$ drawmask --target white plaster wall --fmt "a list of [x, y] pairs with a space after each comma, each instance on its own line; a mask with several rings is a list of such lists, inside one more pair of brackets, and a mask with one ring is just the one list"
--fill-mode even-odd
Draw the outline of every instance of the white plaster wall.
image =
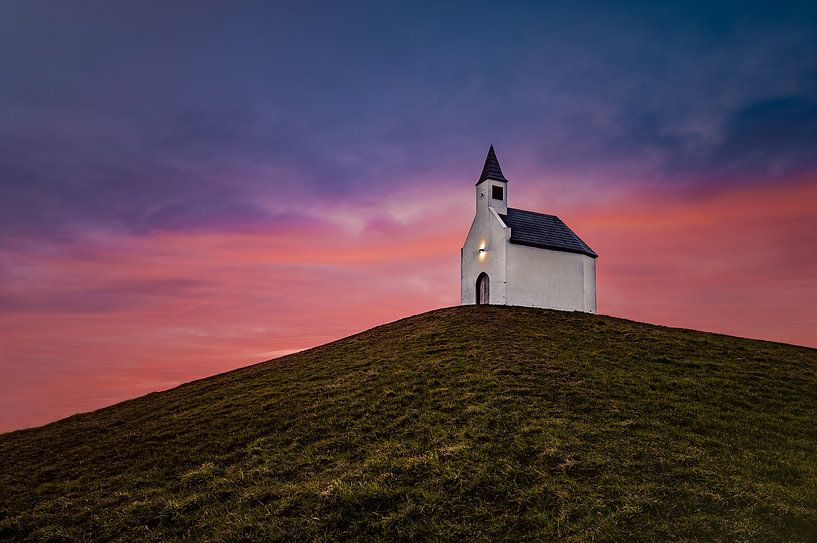
[[[476, 204], [477, 210], [490, 206], [494, 208], [499, 215], [507, 215], [507, 203], [508, 199], [507, 182], [490, 179], [486, 179], [476, 187]], [[497, 186], [503, 188], [503, 200], [492, 199], [492, 186]]]
[[[485, 272], [489, 278], [489, 295], [491, 304], [506, 304], [506, 272], [505, 267], [508, 229], [504, 225], [496, 212], [487, 205], [483, 205], [478, 208], [464, 245], [461, 251], [461, 305], [476, 304], [476, 280], [480, 273]], [[479, 248], [484, 248], [485, 252], [480, 255]]]
[[512, 305], [595, 312], [595, 260], [591, 257], [580, 254], [536, 248], [508, 243], [507, 251], [507, 304]]
[[596, 280], [596, 259], [581, 255], [585, 257], [583, 258], [584, 270], [584, 292], [585, 298], [584, 303], [585, 307], [584, 311], [592, 313], [596, 313], [597, 309]]

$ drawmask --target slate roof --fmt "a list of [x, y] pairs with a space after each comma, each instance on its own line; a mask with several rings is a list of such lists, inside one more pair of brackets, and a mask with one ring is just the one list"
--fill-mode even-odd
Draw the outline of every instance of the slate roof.
[[508, 208], [506, 215], [500, 215], [504, 223], [511, 228], [511, 235], [510, 242], [521, 245], [584, 254], [595, 258], [599, 256], [565, 224], [557, 217], [553, 215], [547, 215], [518, 209]]
[[484, 165], [482, 173], [476, 184], [477, 185], [489, 178], [500, 181], [508, 181], [504, 176], [492, 145], [491, 145], [488, 152]]

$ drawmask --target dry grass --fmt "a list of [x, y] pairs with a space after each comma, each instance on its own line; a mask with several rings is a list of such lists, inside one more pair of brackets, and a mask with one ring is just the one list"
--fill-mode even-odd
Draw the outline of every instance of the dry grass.
[[520, 308], [464, 307], [437, 311], [406, 319], [312, 350], [196, 382], [42, 427], [0, 436], [0, 540], [53, 541], [332, 541], [342, 539], [385, 541], [444, 539], [455, 541], [817, 541], [817, 350], [646, 325], [606, 317]]

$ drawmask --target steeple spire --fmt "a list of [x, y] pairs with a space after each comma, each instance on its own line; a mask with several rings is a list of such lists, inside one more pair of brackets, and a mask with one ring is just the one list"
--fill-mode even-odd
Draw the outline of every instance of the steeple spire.
[[490, 179], [507, 182], [508, 181], [504, 176], [494, 150], [493, 145], [491, 145], [488, 152], [484, 165], [482, 173], [476, 184], [479, 184], [487, 179]]

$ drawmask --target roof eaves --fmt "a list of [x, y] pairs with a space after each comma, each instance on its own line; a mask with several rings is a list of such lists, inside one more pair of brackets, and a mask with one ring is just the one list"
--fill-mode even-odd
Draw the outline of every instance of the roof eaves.
[[510, 243], [518, 245], [551, 250], [555, 251], [572, 253], [577, 254], [582, 254], [594, 258], [598, 258], [597, 254], [591, 250], [587, 251], [579, 249], [575, 249], [556, 246], [540, 243], [518, 240], [511, 238]]

